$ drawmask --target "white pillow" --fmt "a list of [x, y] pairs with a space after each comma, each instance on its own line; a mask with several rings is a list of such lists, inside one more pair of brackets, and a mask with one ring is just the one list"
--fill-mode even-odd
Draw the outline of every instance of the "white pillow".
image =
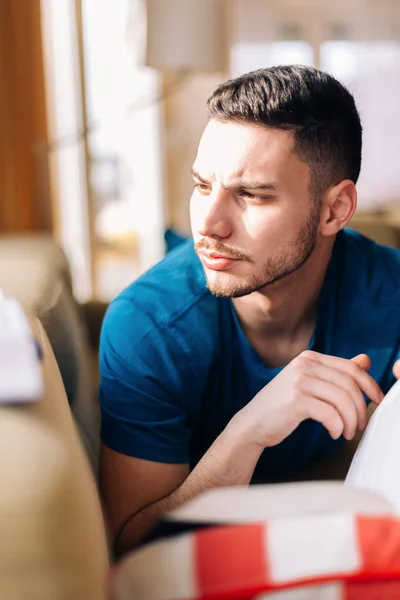
[[262, 485], [249, 488], [233, 487], [206, 492], [183, 507], [165, 516], [166, 521], [179, 527], [164, 530], [164, 536], [146, 544], [127, 556], [115, 566], [111, 583], [113, 600], [279, 600], [356, 600], [400, 598], [400, 519], [392, 515], [389, 503], [372, 493], [343, 486], [342, 482]]

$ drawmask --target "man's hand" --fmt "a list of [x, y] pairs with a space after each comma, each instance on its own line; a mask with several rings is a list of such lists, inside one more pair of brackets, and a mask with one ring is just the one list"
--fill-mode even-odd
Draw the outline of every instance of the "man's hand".
[[394, 375], [397, 379], [400, 379], [400, 360], [397, 360], [393, 367], [393, 371]]
[[[367, 423], [366, 404], [362, 392], [376, 404], [380, 403], [384, 395], [376, 382], [367, 372], [370, 366], [370, 359], [364, 353], [350, 360], [325, 355], [310, 351], [305, 351], [297, 357], [254, 397], [232, 420], [229, 426], [238, 427], [248, 436], [250, 442], [261, 449], [278, 444], [294, 431], [301, 422], [310, 418], [321, 423], [335, 440], [342, 434], [349, 440], [353, 438], [357, 429], [364, 429]], [[400, 376], [400, 361], [398, 367]]]

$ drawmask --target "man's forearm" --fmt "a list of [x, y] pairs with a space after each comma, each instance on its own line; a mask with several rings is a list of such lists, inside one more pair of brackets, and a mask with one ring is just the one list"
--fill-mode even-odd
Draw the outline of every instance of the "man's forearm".
[[119, 556], [131, 549], [148, 533], [155, 524], [160, 515], [179, 507], [208, 489], [227, 486], [248, 485], [252, 477], [255, 467], [262, 451], [244, 442], [239, 432], [224, 431], [217, 439], [181, 486], [168, 496], [144, 508], [130, 518], [123, 527], [116, 541], [116, 554]]

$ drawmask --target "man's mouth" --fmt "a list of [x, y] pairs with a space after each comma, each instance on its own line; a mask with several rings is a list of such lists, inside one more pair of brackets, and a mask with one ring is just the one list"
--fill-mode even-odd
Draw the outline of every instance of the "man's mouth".
[[197, 251], [204, 266], [212, 270], [222, 271], [228, 269], [241, 259], [234, 258], [215, 252], [209, 252], [205, 250], [201, 249]]

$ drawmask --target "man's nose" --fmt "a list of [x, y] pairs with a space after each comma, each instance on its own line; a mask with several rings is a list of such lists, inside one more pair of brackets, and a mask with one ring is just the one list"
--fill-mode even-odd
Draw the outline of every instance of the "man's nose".
[[203, 237], [219, 238], [224, 239], [230, 236], [232, 232], [232, 211], [230, 206], [229, 197], [227, 190], [219, 189], [209, 195], [205, 201], [205, 212], [199, 228], [198, 233]]

